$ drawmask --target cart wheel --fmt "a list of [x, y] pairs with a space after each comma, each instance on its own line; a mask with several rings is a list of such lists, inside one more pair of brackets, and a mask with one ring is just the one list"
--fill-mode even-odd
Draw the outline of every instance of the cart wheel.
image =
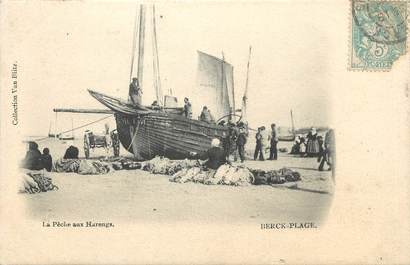
[[84, 149], [85, 157], [88, 159], [90, 155], [90, 145], [87, 133], [85, 136], [84, 134]]

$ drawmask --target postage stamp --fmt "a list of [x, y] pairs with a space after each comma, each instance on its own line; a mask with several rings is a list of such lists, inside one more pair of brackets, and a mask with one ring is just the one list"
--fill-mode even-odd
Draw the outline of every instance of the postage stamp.
[[393, 64], [398, 58], [406, 53], [407, 37], [407, 18], [408, 14], [407, 5], [407, 1], [384, 1], [362, 0], [352, 0], [351, 5], [352, 16], [351, 27], [350, 70], [389, 71]]

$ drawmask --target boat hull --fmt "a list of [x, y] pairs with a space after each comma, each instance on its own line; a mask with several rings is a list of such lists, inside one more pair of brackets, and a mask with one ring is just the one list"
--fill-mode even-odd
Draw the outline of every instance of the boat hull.
[[185, 118], [184, 116], [172, 114], [164, 112], [158, 112], [141, 115], [128, 115], [121, 113], [116, 113], [115, 115], [120, 142], [126, 150], [134, 154], [135, 158], [140, 159], [150, 159], [156, 156], [162, 156], [174, 159], [182, 159], [192, 157], [192, 153], [200, 154], [206, 152], [211, 146], [211, 142], [214, 137], [222, 140], [228, 136], [228, 128], [222, 126]]

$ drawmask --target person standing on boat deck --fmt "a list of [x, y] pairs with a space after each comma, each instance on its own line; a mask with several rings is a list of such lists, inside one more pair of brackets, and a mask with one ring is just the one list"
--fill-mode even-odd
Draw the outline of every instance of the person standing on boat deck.
[[190, 103], [188, 98], [185, 97], [184, 100], [184, 113], [185, 117], [191, 119], [192, 117], [192, 107], [191, 103]]
[[212, 115], [208, 109], [207, 106], [204, 106], [199, 118], [200, 121], [208, 122], [209, 123], [214, 122], [214, 119]]
[[271, 126], [272, 131], [270, 137], [270, 155], [269, 160], [277, 160], [277, 155], [278, 157], [277, 150], [277, 146], [278, 140], [276, 126], [274, 123]]
[[129, 96], [133, 104], [141, 104], [142, 92], [142, 90], [139, 85], [138, 79], [134, 77], [132, 80], [131, 84], [129, 86]]

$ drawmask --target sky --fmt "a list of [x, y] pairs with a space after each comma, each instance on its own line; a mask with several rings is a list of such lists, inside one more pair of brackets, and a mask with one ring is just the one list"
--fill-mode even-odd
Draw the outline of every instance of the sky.
[[[249, 45], [253, 46], [250, 65], [248, 99], [248, 120], [252, 127], [276, 123], [280, 126], [291, 126], [289, 110], [293, 110], [296, 127], [328, 125], [330, 118], [329, 107], [331, 103], [329, 92], [330, 77], [326, 69], [331, 62], [321, 50], [331, 44], [328, 39], [329, 27], [321, 27], [317, 16], [331, 16], [321, 11], [320, 4], [315, 2], [299, 2], [297, 13], [293, 4], [280, 1], [262, 4], [215, 2], [190, 3], [184, 2], [156, 3], [158, 48], [162, 88], [166, 95], [170, 88], [182, 106], [183, 98], [192, 95], [192, 88], [196, 86], [197, 49], [221, 58], [223, 52], [226, 61], [234, 66], [234, 76], [237, 107], [244, 92]], [[19, 67], [19, 93], [21, 101], [29, 104], [21, 104], [24, 135], [47, 135], [50, 124], [56, 122], [52, 108], [104, 108], [88, 94], [87, 89], [93, 89], [116, 97], [127, 98], [131, 62], [134, 21], [138, 3], [124, 2], [75, 2], [45, 1], [41, 2], [22, 2], [9, 7], [5, 13], [10, 15], [9, 24], [10, 29], [7, 39], [15, 44], [13, 52]], [[149, 4], [147, 10], [146, 48], [144, 65], [143, 104], [150, 104], [154, 99], [155, 93], [152, 86], [151, 9]], [[102, 115], [78, 114], [58, 114], [57, 131], [70, 129], [72, 119], [75, 127], [93, 120], [99, 119]], [[195, 118], [198, 114], [201, 102], [193, 102]], [[91, 128], [102, 131], [104, 126], [100, 123]], [[31, 10], [23, 16], [16, 15], [23, 10]], [[310, 7], [316, 4], [317, 8]]]

